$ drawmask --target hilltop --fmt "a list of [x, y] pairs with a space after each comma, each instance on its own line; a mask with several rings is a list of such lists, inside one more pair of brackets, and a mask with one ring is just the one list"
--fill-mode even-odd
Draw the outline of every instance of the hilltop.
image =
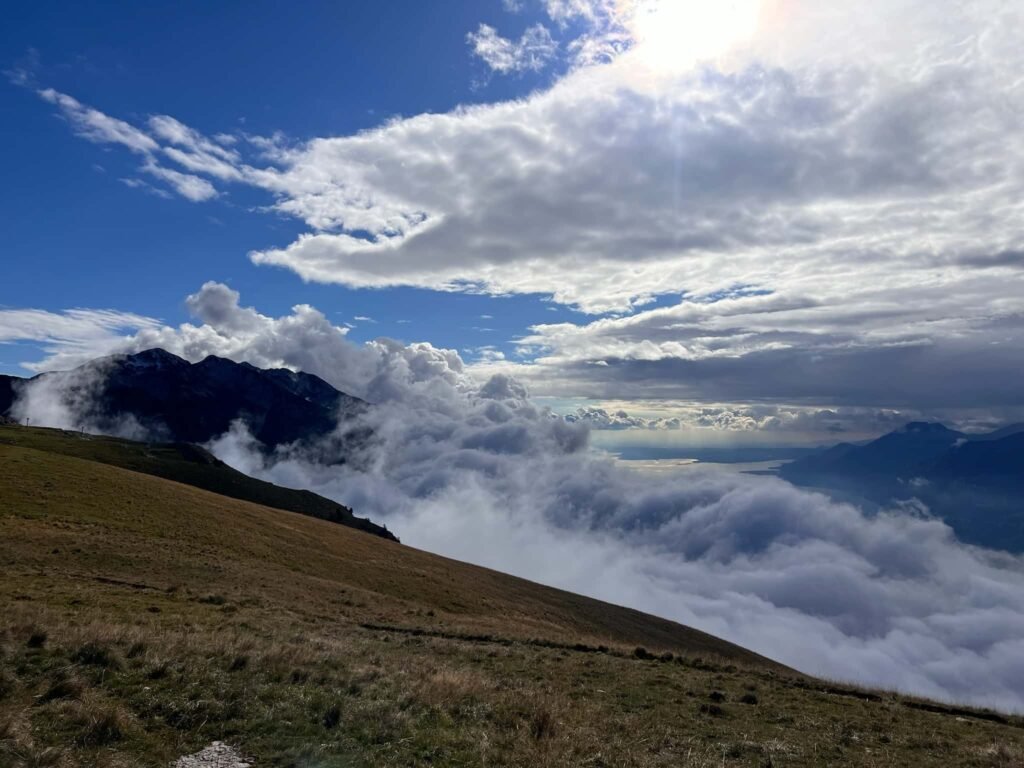
[[1007, 766], [1024, 755], [1021, 719], [816, 681], [722, 640], [678, 624], [437, 556], [325, 521], [226, 497], [149, 474], [48, 450], [41, 430], [29, 446], [0, 443], [0, 667], [0, 765], [163, 766], [218, 739], [232, 744], [261, 766], [498, 765], [667, 766], [877, 764]]

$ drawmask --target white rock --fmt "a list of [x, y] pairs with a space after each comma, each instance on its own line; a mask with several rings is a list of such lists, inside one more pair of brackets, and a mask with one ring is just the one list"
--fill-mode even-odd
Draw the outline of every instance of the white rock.
[[250, 764], [232, 747], [217, 740], [204, 749], [192, 755], [179, 757], [173, 768], [250, 768]]

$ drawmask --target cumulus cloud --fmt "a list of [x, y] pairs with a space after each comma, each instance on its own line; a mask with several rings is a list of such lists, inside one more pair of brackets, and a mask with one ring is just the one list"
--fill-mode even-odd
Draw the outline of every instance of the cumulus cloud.
[[548, 29], [539, 23], [528, 28], [517, 42], [500, 36], [495, 28], [482, 23], [478, 29], [467, 36], [467, 40], [472, 48], [473, 54], [484, 61], [491, 70], [503, 74], [530, 71], [541, 71], [556, 56], [558, 46]]
[[243, 470], [281, 484], [314, 489], [385, 522], [409, 544], [672, 618], [744, 645], [811, 673], [901, 689], [930, 696], [1024, 711], [1024, 561], [958, 544], [948, 527], [912, 508], [872, 516], [777, 480], [695, 470], [677, 478], [642, 476], [587, 451], [587, 425], [569, 422], [532, 403], [522, 383], [503, 373], [477, 383], [456, 353], [426, 344], [404, 345], [384, 339], [357, 346], [315, 309], [304, 305], [277, 319], [241, 305], [237, 292], [211, 282], [187, 300], [199, 323], [173, 328], [146, 328], [121, 342], [122, 352], [159, 345], [194, 360], [212, 353], [255, 364], [298, 367], [377, 404], [341, 431], [370, 427], [373, 437], [355, 449], [344, 466], [323, 463], [315, 446], [286, 448], [270, 456], [257, 450], [241, 424], [211, 445], [216, 454]]

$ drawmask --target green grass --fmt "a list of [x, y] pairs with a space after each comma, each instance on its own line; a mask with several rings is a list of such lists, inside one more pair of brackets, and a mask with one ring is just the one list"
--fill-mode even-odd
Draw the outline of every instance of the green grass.
[[864, 691], [811, 680], [728, 643], [679, 625], [429, 554], [340, 526], [220, 496], [166, 480], [45, 450], [44, 435], [34, 447], [0, 446], [0, 766], [162, 766], [215, 740], [230, 742], [263, 766], [785, 766], [1022, 766], [1024, 735], [1021, 719], [936, 706], [890, 694]]

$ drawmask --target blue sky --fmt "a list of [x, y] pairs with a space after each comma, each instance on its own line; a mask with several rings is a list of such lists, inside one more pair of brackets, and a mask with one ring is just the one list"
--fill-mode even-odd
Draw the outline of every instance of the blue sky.
[[851, 6], [767, 0], [511, 0], [419, 3], [306, 3], [297, 11], [275, 3], [149, 4], [125, 10], [106, 3], [33, 3], [11, 11], [0, 34], [0, 88], [4, 280], [0, 288], [0, 372], [50, 369], [140, 343], [139, 329], [164, 327], [168, 345], [197, 323], [224, 343], [189, 351], [247, 353], [218, 315], [196, 319], [188, 311], [229, 286], [240, 308], [255, 307], [268, 330], [306, 322], [296, 305], [310, 305], [357, 343], [383, 336], [459, 351], [473, 377], [504, 373], [522, 381], [534, 395], [605, 430], [642, 429], [673, 443], [682, 433], [785, 433], [811, 441], [880, 433], [901, 420], [930, 417], [977, 429], [1024, 417], [1017, 377], [1024, 348], [1024, 247], [1019, 52], [1014, 36], [1022, 12], [1011, 3], [976, 0], [943, 10], [921, 0]]
[[[36, 3], [20, 6], [0, 31], [1, 68], [26, 67], [39, 82], [124, 119], [167, 113], [206, 133], [245, 131], [264, 136], [283, 131], [293, 141], [363, 131], [396, 116], [446, 111], [460, 104], [518, 97], [550, 81], [551, 73], [528, 73], [512, 78], [489, 77], [487, 68], [472, 56], [465, 37], [482, 21], [509, 16], [495, 3], [307, 3], [300, 14], [270, 2], [138, 6], [129, 13], [111, 3]], [[496, 344], [504, 348], [533, 321], [573, 314], [536, 297], [441, 296], [422, 290], [357, 291], [305, 282], [287, 271], [255, 266], [245, 257], [252, 248], [286, 244], [304, 229], [298, 222], [249, 210], [268, 201], [244, 188], [201, 206], [176, 196], [168, 200], [127, 187], [118, 179], [135, 175], [132, 155], [77, 140], [63, 120], [31, 90], [5, 81], [0, 88], [0, 110], [7, 116], [0, 125], [0, 157], [7, 180], [1, 214], [5, 268], [0, 305], [58, 310], [81, 306], [114, 308], [177, 323], [188, 318], [182, 300], [209, 279], [229, 283], [263, 311], [278, 315], [297, 303], [313, 303], [340, 324], [350, 322], [355, 340], [387, 335], [402, 339], [426, 339], [461, 350]], [[42, 356], [21, 345], [13, 349], [0, 346], [0, 371], [22, 375], [21, 361]], [[510, 18], [513, 27], [531, 24], [529, 14]], [[377, 322], [354, 321], [359, 315]]]

